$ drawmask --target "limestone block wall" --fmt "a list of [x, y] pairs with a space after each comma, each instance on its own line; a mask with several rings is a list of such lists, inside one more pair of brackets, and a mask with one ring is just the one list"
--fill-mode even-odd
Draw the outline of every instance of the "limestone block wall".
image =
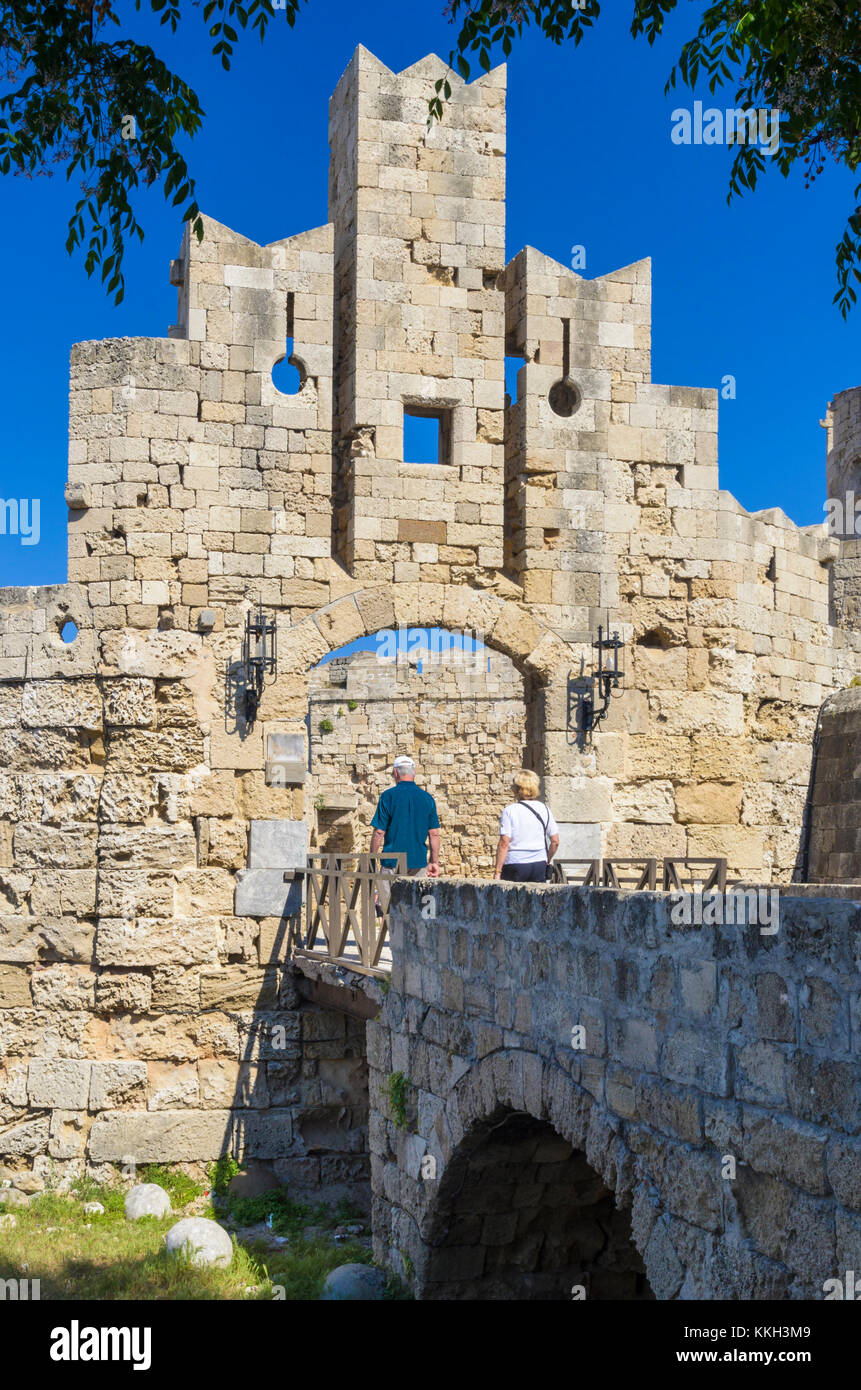
[[[258, 728], [248, 731], [229, 691], [247, 609], [259, 599], [280, 618], [283, 648], [306, 641], [303, 620], [318, 615], [324, 648], [385, 626], [393, 604], [425, 626], [427, 609], [466, 612], [462, 593], [491, 593], [522, 605], [535, 629], [560, 639], [559, 685], [591, 664], [591, 638], [607, 614], [627, 642], [625, 692], [589, 746], [579, 746], [567, 710], [544, 711], [526, 746], [564, 831], [565, 854], [726, 854], [731, 873], [786, 881], [795, 869], [815, 712], [858, 668], [854, 542], [837, 543], [819, 527], [799, 529], [777, 510], [750, 515], [718, 485], [716, 391], [650, 381], [650, 266], [647, 260], [590, 281], [528, 247], [504, 267], [505, 86], [502, 68], [468, 85], [455, 78], [443, 123], [426, 130], [427, 102], [444, 65], [432, 56], [398, 74], [359, 48], [331, 101], [330, 223], [263, 248], [207, 218], [202, 244], [188, 236], [170, 274], [179, 291], [179, 317], [169, 339], [82, 344], [72, 352], [69, 577], [88, 598], [93, 634], [198, 629], [206, 613], [225, 720], [213, 743], [213, 766], [262, 775], [269, 728], [304, 733], [308, 706], [303, 676], [317, 655], [314, 637], [299, 679], [268, 691]], [[449, 462], [418, 465], [403, 457], [403, 409], [437, 411], [449, 435]], [[830, 478], [849, 476], [857, 448], [857, 398], [845, 391], [831, 409]], [[270, 372], [290, 342], [303, 382], [294, 396], [276, 390]], [[504, 406], [505, 353], [523, 357], [517, 401]]]
[[92, 611], [89, 606], [85, 587], [73, 584], [43, 586], [0, 588], [0, 682], [22, 680], [27, 676], [58, 676], [92, 673], [96, 659], [97, 642]]
[[[509, 781], [523, 764], [526, 743], [524, 679], [509, 657], [495, 653], [464, 653], [465, 660], [425, 659], [419, 672], [416, 656], [390, 663], [379, 662], [375, 653], [361, 653], [325, 664], [311, 673], [309, 714], [311, 790], [317, 814], [318, 840], [322, 849], [329, 808], [338, 808], [352, 792], [350, 843], [339, 839], [338, 848], [367, 849], [370, 837], [369, 823], [381, 792], [391, 784], [390, 767], [395, 755], [406, 748], [418, 761], [417, 782], [435, 797], [441, 823], [441, 857], [446, 874], [492, 873], [502, 807], [513, 799]], [[319, 728], [327, 720], [332, 730]]]
[[807, 878], [812, 883], [844, 883], [861, 881], [861, 787], [858, 780], [861, 763], [861, 689], [853, 688], [839, 692], [828, 701], [822, 711], [817, 739], [809, 811], [809, 824], [806, 828]]
[[[201, 610], [213, 604], [219, 611], [252, 593], [268, 604], [305, 611], [329, 596], [331, 537], [332, 252], [329, 226], [263, 248], [207, 219], [204, 242], [188, 236], [172, 275], [180, 281], [180, 337], [169, 340], [118, 340], [78, 345], [73, 351], [70, 394], [69, 577], [87, 587], [97, 627], [196, 628]], [[303, 380], [297, 395], [284, 395], [272, 383], [272, 366], [285, 355], [288, 336]]]
[[[598, 622], [618, 629], [627, 643], [625, 690], [588, 750], [566, 746], [554, 761], [547, 793], [561, 804], [563, 820], [581, 823], [568, 839], [576, 853], [726, 855], [732, 872], [787, 880], [795, 869], [816, 714], [826, 696], [857, 673], [859, 649], [857, 631], [834, 627], [835, 563], [842, 573], [858, 567], [846, 546], [838, 546], [821, 525], [800, 530], [777, 509], [750, 515], [717, 482], [717, 392], [654, 384], [650, 377], [650, 274], [647, 260], [591, 282], [528, 247], [506, 269], [507, 351], [523, 357], [516, 400], [508, 409], [506, 441], [509, 564], [537, 616], [572, 639], [596, 633]], [[851, 452], [856, 405], [837, 397], [833, 448]]]
[[[447, 65], [433, 55], [396, 75], [364, 48], [357, 49], [330, 102], [330, 213], [335, 227], [337, 344], [338, 553], [353, 573], [376, 581], [447, 580], [455, 573], [502, 568], [503, 400], [504, 295], [496, 280], [504, 265], [505, 69], [499, 68], [468, 85], [451, 76], [452, 96], [444, 121], [427, 130], [428, 103]], [[440, 413], [446, 450], [438, 465], [418, 465], [404, 456], [403, 408]]]
[[[778, 932], [765, 937], [756, 926], [674, 926], [664, 895], [440, 881], [434, 890], [435, 916], [422, 911], [425, 887], [402, 879], [392, 892], [394, 968], [381, 1018], [368, 1024], [376, 1254], [406, 1276], [423, 1297], [479, 1298], [488, 1281], [508, 1280], [524, 1295], [570, 1299], [571, 1282], [583, 1282], [589, 1297], [633, 1296], [607, 1290], [608, 1279], [628, 1280], [641, 1265], [653, 1296], [661, 1299], [822, 1298], [824, 1281], [858, 1268], [861, 1257], [861, 1129], [857, 969], [861, 908], [855, 903], [780, 896]], [[623, 1263], [619, 1240], [609, 1269], [589, 1240], [588, 1212], [567, 1212], [563, 1190], [547, 1210], [544, 1188], [575, 1156], [579, 1180], [592, 1176], [591, 1203], [614, 1193], [632, 1247]], [[486, 1140], [512, 1112], [553, 1127], [555, 1150], [537, 1132], [526, 1147], [511, 1143], [493, 1167]], [[451, 1186], [482, 1177], [469, 1213], [458, 1213]], [[393, 1112], [387, 1082], [394, 1071], [407, 1081], [404, 1115]], [[545, 1145], [537, 1181], [524, 1185], [539, 1141]], [[549, 1269], [541, 1257], [547, 1243], [554, 1249]]]
[[[170, 632], [156, 635], [148, 655], [125, 673], [106, 656], [85, 670], [0, 682], [0, 1161], [60, 1177], [106, 1163], [205, 1161], [229, 1152], [270, 1162], [295, 1191], [338, 1190], [361, 1198], [367, 1183], [364, 1027], [301, 1000], [288, 960], [286, 919], [234, 916], [235, 872], [246, 863], [249, 820], [272, 812], [242, 772], [213, 767], [208, 699], [213, 665], [198, 637]], [[273, 789], [274, 800], [291, 797], [289, 789]]]
[[[439, 783], [446, 869], [482, 868], [511, 763], [534, 765], [562, 829], [564, 855], [726, 854], [732, 874], [786, 881], [796, 865], [817, 709], [859, 671], [854, 544], [796, 527], [778, 510], [750, 515], [717, 485], [715, 392], [651, 383], [648, 262], [588, 281], [529, 248], [504, 267], [504, 70], [454, 87], [443, 125], [425, 130], [426, 103], [445, 64], [432, 57], [397, 75], [359, 49], [333, 98], [330, 222], [263, 247], [207, 218], [203, 242], [188, 237], [170, 271], [180, 304], [170, 337], [79, 344], [71, 353], [68, 585], [0, 591], [0, 855], [3, 878], [4, 1069], [9, 1133], [34, 1114], [36, 1155], [50, 1155], [52, 1116], [70, 1111], [83, 1148], [112, 1131], [111, 1109], [142, 1116], [137, 1134], [162, 1132], [164, 1110], [210, 1115], [207, 1143], [234, 1110], [293, 1117], [284, 1162], [317, 1161], [296, 1135], [296, 1113], [310, 1095], [264, 1078], [269, 1106], [202, 1102], [201, 1065], [224, 1061], [239, 1095], [241, 1068], [269, 1068], [250, 1042], [255, 1017], [305, 1019], [270, 953], [273, 921], [234, 914], [237, 875], [246, 868], [251, 820], [302, 822], [321, 844], [336, 831], [364, 849], [368, 832], [358, 804], [329, 826], [314, 803], [348, 781], [368, 806], [382, 785], [395, 733]], [[491, 698], [436, 685], [428, 696], [411, 674], [403, 721], [380, 699], [380, 725], [344, 719], [350, 743], [308, 741], [310, 668], [344, 644], [399, 625], [480, 633], [505, 679]], [[627, 642], [625, 688], [591, 743], [578, 743], [567, 684], [591, 663], [591, 638], [606, 609]], [[279, 623], [279, 669], [249, 727], [237, 701], [236, 677], [246, 613], [260, 600]], [[402, 456], [403, 408], [438, 411], [448, 429], [449, 462], [418, 466]], [[858, 434], [858, 393], [842, 392], [831, 409], [829, 487], [852, 477]], [[316, 771], [301, 785], [267, 784], [267, 745], [271, 733], [299, 735]], [[128, 1106], [71, 1105], [96, 1063], [137, 1068]], [[51, 1056], [83, 1068], [55, 1106], [28, 1067]], [[856, 872], [836, 817], [820, 827], [829, 873]], [[271, 368], [289, 352], [302, 377], [296, 394], [277, 391]], [[504, 407], [505, 352], [523, 357], [517, 402]], [[444, 736], [432, 722], [462, 701]], [[180, 1074], [164, 1089], [153, 1064]]]
[[827, 430], [827, 497], [840, 504], [838, 529], [842, 532], [843, 539], [833, 567], [831, 601], [832, 621], [837, 624], [857, 627], [861, 618], [861, 542], [857, 537], [857, 503], [861, 496], [861, 392], [855, 388], [836, 394], [826, 413], [823, 423]]
[[[619, 596], [615, 559], [603, 540], [605, 507], [633, 528], [637, 512], [618, 509], [628, 502], [611, 462], [626, 439], [620, 422], [627, 421], [627, 402], [636, 399], [636, 384], [650, 381], [650, 266], [647, 260], [597, 280], [587, 281], [528, 246], [506, 266], [506, 351], [525, 360], [518, 374], [517, 400], [508, 408], [506, 426], [507, 561], [541, 617], [576, 629], [588, 629], [590, 613], [600, 606], [617, 608]], [[643, 459], [651, 459], [655, 450], [647, 448]]]
[[[798, 531], [779, 511], [748, 516], [726, 492], [716, 493], [711, 511], [690, 491], [674, 487], [670, 470], [635, 468], [647, 497], [638, 535], [613, 538], [619, 546], [651, 559], [652, 569], [630, 577], [627, 598], [620, 611], [630, 616], [629, 693], [610, 716], [596, 766], [618, 767], [628, 785], [615, 784], [611, 794], [615, 824], [606, 841], [619, 854], [670, 840], [674, 852], [696, 855], [724, 853], [737, 872], [788, 881], [796, 864], [818, 707], [835, 688], [848, 683], [859, 668], [858, 633], [829, 625], [829, 575], [834, 545], [822, 536]], [[679, 540], [679, 533], [691, 530], [694, 540]], [[622, 576], [633, 568], [621, 559]]]
[[861, 393], [857, 387], [834, 394], [822, 423], [827, 431], [827, 494], [829, 498], [843, 499], [846, 492], [851, 489], [857, 490], [861, 477]]
[[[644, 510], [643, 549], [677, 557], [662, 564], [669, 591], [664, 598], [651, 598], [647, 574], [630, 597], [630, 692], [611, 715], [599, 758], [616, 759], [631, 781], [612, 789], [614, 826], [607, 841], [618, 853], [632, 853], [632, 846], [672, 842], [672, 851], [703, 855], [724, 853], [737, 872], [787, 880], [795, 867], [818, 707], [835, 686], [848, 684], [858, 668], [858, 634], [829, 628], [828, 541], [796, 530], [779, 512], [750, 517], [723, 491], [713, 512], [686, 506], [693, 499], [651, 472], [651, 506]], [[699, 531], [704, 530], [688, 557], [673, 537], [689, 523]]]

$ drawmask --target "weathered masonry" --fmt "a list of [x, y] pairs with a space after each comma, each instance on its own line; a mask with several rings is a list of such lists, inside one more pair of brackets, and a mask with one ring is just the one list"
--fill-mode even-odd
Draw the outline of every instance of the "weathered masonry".
[[[367, 1023], [376, 1254], [407, 1277], [423, 1298], [772, 1299], [823, 1298], [823, 1284], [861, 1263], [861, 1039], [857, 966], [861, 936], [861, 903], [780, 897], [780, 931], [766, 936], [755, 926], [678, 927], [663, 894], [442, 882], [433, 889], [436, 916], [421, 911], [422, 886], [402, 879], [393, 891], [393, 978], [379, 1020]], [[401, 1114], [392, 1103], [391, 1073], [404, 1077]]]
[[[332, 97], [329, 222], [263, 247], [206, 218], [204, 241], [188, 238], [170, 271], [180, 304], [169, 338], [80, 343], [71, 354], [68, 584], [0, 591], [0, 1160], [68, 1173], [85, 1164], [210, 1159], [228, 1147], [271, 1162], [296, 1188], [366, 1188], [369, 1167], [364, 1028], [284, 962], [297, 893], [283, 881], [311, 849], [367, 848], [368, 820], [394, 750], [412, 753], [444, 812], [443, 871], [486, 873], [509, 773], [521, 761], [539, 771], [569, 855], [727, 855], [731, 875], [786, 883], [799, 857], [814, 728], [822, 701], [858, 670], [857, 547], [793, 525], [779, 510], [748, 515], [717, 483], [715, 391], [651, 383], [649, 262], [588, 281], [529, 247], [505, 261], [505, 69], [454, 89], [442, 123], [426, 130], [427, 102], [444, 64], [430, 56], [398, 75], [359, 48]], [[383, 667], [341, 648], [400, 627], [480, 634], [491, 665], [472, 674]], [[579, 746], [568, 691], [606, 610], [626, 640], [624, 689], [591, 743]], [[259, 604], [278, 622], [278, 667], [250, 724], [235, 685], [247, 614]], [[860, 393], [842, 392], [829, 414], [830, 479], [861, 479]], [[409, 430], [415, 416], [436, 425], [437, 462], [410, 459]], [[296, 392], [279, 392], [271, 372], [287, 356], [300, 373]], [[505, 362], [518, 358], [516, 400], [505, 395]]]

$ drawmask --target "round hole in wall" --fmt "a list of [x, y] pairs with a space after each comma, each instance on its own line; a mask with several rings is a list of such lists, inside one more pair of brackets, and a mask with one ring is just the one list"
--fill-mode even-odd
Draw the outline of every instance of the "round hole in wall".
[[582, 399], [580, 391], [576, 384], [569, 376], [558, 381], [551, 387], [548, 397], [549, 404], [554, 413], [562, 417], [569, 417], [575, 413], [579, 407]]
[[279, 393], [283, 395], [296, 395], [301, 391], [304, 385], [307, 373], [301, 361], [292, 355], [292, 340], [288, 340], [287, 352], [277, 360], [272, 369], [272, 381]]
[[69, 644], [75, 641], [78, 634], [78, 628], [72, 619], [66, 619], [63, 623], [60, 629], [60, 635], [63, 642]]

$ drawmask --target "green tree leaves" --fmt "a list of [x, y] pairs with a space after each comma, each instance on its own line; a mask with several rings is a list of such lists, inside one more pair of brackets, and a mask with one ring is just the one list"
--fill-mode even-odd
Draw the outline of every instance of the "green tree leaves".
[[[194, 182], [179, 144], [199, 131], [204, 114], [195, 92], [148, 47], [116, 36], [121, 23], [112, 0], [2, 0], [0, 7], [0, 57], [12, 88], [0, 98], [0, 173], [32, 176], [62, 168], [80, 191], [67, 227], [66, 250], [82, 250], [88, 276], [97, 271], [117, 304], [124, 297], [123, 258], [128, 238], [145, 236], [132, 207], [136, 191], [161, 181], [164, 194], [200, 239], [203, 235]], [[207, 0], [203, 13], [206, 23], [215, 14], [213, 52], [228, 70], [240, 32], [250, 26], [263, 38], [275, 12], [270, 0]], [[135, 10], [148, 6], [173, 33], [182, 19], [182, 0], [134, 0]], [[283, 0], [289, 24], [294, 22], [301, 0]]]
[[[780, 110], [780, 143], [775, 155], [767, 161], [758, 145], [737, 143], [730, 175], [728, 200], [754, 189], [770, 162], [786, 177], [800, 163], [808, 187], [823, 170], [827, 159], [854, 171], [861, 161], [861, 22], [857, 8], [840, 0], [717, 0], [701, 11], [697, 33], [685, 43], [665, 87], [670, 92], [679, 81], [692, 90], [703, 81], [712, 93], [725, 86], [734, 87], [734, 107]], [[494, 46], [507, 54], [512, 38], [529, 25], [539, 28], [552, 43], [579, 42], [600, 17], [600, 0], [583, 0], [582, 8], [571, 0], [450, 0], [445, 13], [460, 26], [449, 61], [466, 80], [470, 74], [469, 55], [477, 55], [480, 66], [486, 70]], [[854, 207], [836, 251], [837, 285], [834, 300], [845, 318], [856, 299], [855, 285], [861, 278], [861, 206]], [[667, 16], [677, 9], [678, 0], [634, 0], [630, 33], [652, 44], [661, 36]], [[438, 95], [431, 103], [431, 116], [442, 119], [442, 103]], [[861, 199], [861, 183], [854, 191], [854, 201]]]

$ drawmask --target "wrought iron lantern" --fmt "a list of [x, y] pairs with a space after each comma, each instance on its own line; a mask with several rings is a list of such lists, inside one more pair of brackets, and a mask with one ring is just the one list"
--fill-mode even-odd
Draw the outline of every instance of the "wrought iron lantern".
[[267, 675], [277, 676], [277, 619], [264, 613], [260, 600], [256, 613], [252, 610], [247, 614], [240, 669], [242, 711], [247, 727], [252, 726], [256, 719]]
[[576, 725], [579, 737], [588, 739], [602, 719], [607, 716], [611, 698], [620, 693], [625, 671], [620, 665], [620, 655], [625, 645], [617, 630], [610, 635], [608, 613], [607, 628], [599, 624], [597, 638], [591, 643], [597, 654], [592, 674], [581, 676], [570, 683], [571, 692], [576, 701]]

